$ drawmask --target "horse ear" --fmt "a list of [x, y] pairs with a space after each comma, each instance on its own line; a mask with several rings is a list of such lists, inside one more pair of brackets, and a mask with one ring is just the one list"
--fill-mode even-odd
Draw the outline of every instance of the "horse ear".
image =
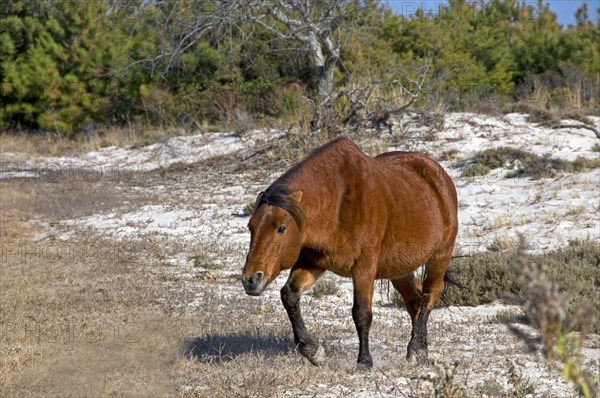
[[303, 194], [303, 191], [301, 190], [297, 190], [299, 191], [292, 192], [290, 195], [291, 198], [295, 201], [299, 203], [301, 202]]
[[254, 204], [256, 208], [258, 206], [261, 200], [264, 195], [264, 191], [263, 191], [259, 193]]

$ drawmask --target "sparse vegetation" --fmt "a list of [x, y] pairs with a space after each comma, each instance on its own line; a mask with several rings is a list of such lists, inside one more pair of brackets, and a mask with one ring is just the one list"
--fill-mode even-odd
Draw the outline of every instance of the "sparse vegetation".
[[339, 288], [336, 282], [332, 280], [328, 279], [323, 279], [314, 284], [312, 291], [312, 295], [316, 298], [320, 298], [331, 295], [335, 295], [339, 293]]
[[498, 313], [489, 320], [492, 322], [499, 323], [503, 324], [512, 319], [522, 315], [523, 311], [513, 309], [509, 309], [507, 310], [499, 311]]
[[255, 210], [256, 205], [256, 201], [250, 201], [252, 202], [248, 202], [244, 207], [242, 213], [245, 216], [252, 216]]
[[[470, 257], [456, 259], [451, 264], [452, 275], [465, 287], [461, 289], [451, 286], [446, 289], [445, 295], [445, 301], [453, 305], [469, 305], [473, 306], [488, 303], [503, 298], [506, 293], [515, 294], [520, 294], [521, 290], [516, 282], [510, 269], [518, 243], [514, 242], [507, 246], [509, 250], [498, 249], [496, 252], [477, 254]], [[559, 250], [543, 254], [531, 254], [531, 261], [544, 264], [549, 277], [556, 281], [560, 293], [568, 295], [571, 299], [568, 308], [568, 313], [572, 315], [581, 304], [586, 303], [600, 313], [600, 297], [597, 293], [600, 288], [600, 244], [589, 241], [572, 241], [570, 245]], [[600, 333], [600, 324], [593, 324], [593, 333]]]
[[467, 393], [461, 383], [456, 380], [457, 373], [465, 370], [460, 368], [460, 363], [456, 361], [449, 366], [434, 365], [436, 375], [428, 378], [427, 380], [434, 384], [434, 392], [433, 396], [436, 398], [467, 398]]
[[221, 264], [209, 263], [207, 263], [203, 265], [203, 269], [204, 268], [208, 270], [221, 270], [225, 267]]
[[474, 306], [492, 302], [501, 298], [505, 292], [518, 293], [518, 288], [511, 276], [508, 270], [508, 266], [512, 258], [512, 254], [504, 252], [491, 252], [493, 253], [476, 254], [471, 257], [461, 258], [455, 260], [451, 263], [450, 268], [453, 272], [453, 276], [464, 288], [459, 288], [452, 286], [448, 286], [444, 294], [444, 300], [451, 305], [467, 305]]
[[580, 215], [584, 213], [586, 209], [584, 206], [580, 205], [581, 206], [577, 206], [569, 208], [565, 214], [567, 216], [576, 216]]
[[510, 382], [513, 387], [513, 397], [518, 398], [524, 398], [535, 392], [535, 385], [527, 378], [519, 374], [515, 367], [514, 363], [507, 359], [507, 363], [508, 369]]
[[493, 252], [511, 252], [516, 251], [517, 247], [517, 243], [512, 239], [504, 237], [497, 237], [491, 241], [486, 247], [488, 251]]
[[[435, 312], [430, 323], [430, 351], [436, 363], [416, 367], [404, 361], [411, 326], [408, 312], [392, 308], [387, 297], [400, 307], [403, 301], [393, 288], [385, 295], [384, 286], [374, 293], [372, 343], [376, 366], [370, 373], [358, 373], [355, 366], [356, 339], [346, 285], [326, 274], [302, 300], [307, 327], [324, 345], [328, 360], [317, 370], [296, 353], [291, 329], [278, 293], [286, 272], [259, 298], [245, 296], [240, 280], [247, 242], [239, 237], [248, 232], [239, 214], [251, 215], [259, 185], [269, 183], [270, 176], [337, 134], [350, 134], [372, 156], [400, 143], [404, 137], [332, 128], [310, 134], [293, 127], [287, 134], [234, 153], [203, 159], [195, 163], [177, 162], [158, 170], [133, 172], [114, 180], [109, 175], [90, 182], [76, 171], [59, 179], [0, 179], [0, 391], [6, 396], [164, 396], [197, 397], [329, 395], [352, 396], [366, 394], [406, 397], [536, 396], [545, 394], [547, 385], [527, 376], [532, 369], [561, 396], [574, 393], [540, 357], [530, 359], [502, 324], [525, 315], [518, 307], [482, 315], [488, 308], [452, 308]], [[466, 288], [448, 286], [442, 305], [478, 305], [504, 298], [505, 291], [522, 296], [523, 290], [514, 280], [510, 266], [518, 243], [502, 236], [506, 229], [523, 225], [518, 217], [496, 211], [484, 217], [482, 239], [498, 236], [487, 246], [488, 252], [452, 261], [453, 276]], [[600, 248], [597, 241], [574, 240], [560, 250], [530, 257], [547, 265], [546, 273], [557, 281], [558, 292], [572, 298], [565, 314], [578, 318], [577, 307], [589, 302], [591, 308], [600, 308], [599, 283]], [[110, 144], [142, 146], [155, 141], [164, 141], [177, 131], [137, 133], [133, 126], [126, 135], [92, 136], [79, 144], [53, 136], [0, 135], [2, 150], [47, 155], [92, 150]], [[567, 222], [594, 227], [596, 222], [584, 188], [571, 195], [573, 203], [532, 213], [525, 218], [550, 229], [567, 215]], [[144, 206], [192, 210], [177, 220], [199, 226], [186, 236], [167, 233], [153, 210], [138, 212]], [[258, 114], [236, 107], [233, 101], [220, 103], [225, 120], [243, 135]], [[569, 362], [581, 334], [566, 333], [556, 338], [557, 358], [566, 358], [570, 377], [577, 361]], [[548, 199], [565, 200], [560, 194], [573, 187], [567, 178], [553, 182], [552, 191], [541, 190], [530, 199], [541, 204]], [[102, 229], [79, 223], [88, 219], [103, 220], [114, 218], [133, 234], [120, 235], [121, 228]], [[418, 113], [416, 121], [437, 129], [443, 124], [443, 114]], [[292, 101], [307, 95], [293, 92], [288, 99], [288, 113], [305, 118], [307, 110]], [[473, 198], [462, 194], [459, 211], [484, 211], [490, 207], [469, 201]], [[463, 159], [462, 150], [450, 150], [442, 155], [446, 160]], [[597, 359], [588, 354], [585, 367], [598, 367]], [[147, 105], [160, 108], [160, 101]], [[600, 332], [597, 322], [591, 331]]]
[[461, 177], [471, 177], [482, 176], [487, 175], [490, 171], [491, 169], [487, 166], [483, 164], [479, 163], [475, 163], [464, 168], [461, 173]]
[[[594, 159], [590, 159], [579, 157], [573, 161], [568, 161], [560, 159], [555, 159], [548, 156], [540, 156], [518, 149], [507, 147], [500, 147], [498, 148], [488, 149], [478, 152], [473, 158], [468, 161], [472, 164], [466, 165], [461, 173], [461, 177], [470, 177], [488, 174], [491, 170], [503, 167], [515, 170], [506, 173], [506, 178], [521, 177], [530, 177], [536, 179], [549, 177], [553, 177], [562, 172], [577, 172], [600, 167], [600, 156]], [[459, 166], [465, 165], [463, 161]]]
[[441, 160], [445, 161], [454, 160], [458, 154], [458, 150], [454, 149], [451, 150], [443, 151], [441, 156]]
[[[598, 315], [598, 308], [594, 308], [588, 303], [580, 303], [574, 308], [568, 306], [569, 299], [564, 294], [560, 294], [560, 289], [553, 279], [548, 277], [541, 263], [528, 257], [525, 250], [526, 244], [525, 238], [521, 238], [518, 255], [511, 264], [510, 269], [515, 274], [515, 280], [518, 284], [527, 298], [525, 306], [526, 315], [509, 320], [507, 324], [510, 330], [527, 344], [531, 349], [535, 350], [535, 343], [541, 340], [541, 347], [544, 353], [550, 362], [556, 359], [562, 363], [564, 379], [572, 381], [578, 388], [580, 394], [587, 398], [595, 397], [597, 393], [596, 388], [596, 382], [584, 367], [582, 362], [581, 343], [594, 326]], [[526, 331], [515, 326], [517, 321], [534, 325], [541, 333], [540, 340]], [[577, 335], [572, 332], [578, 329], [581, 333]]]

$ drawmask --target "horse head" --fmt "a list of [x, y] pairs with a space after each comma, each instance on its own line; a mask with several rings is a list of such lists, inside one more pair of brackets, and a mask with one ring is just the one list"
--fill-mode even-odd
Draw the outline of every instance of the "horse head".
[[296, 262], [300, 254], [303, 240], [303, 224], [304, 216], [298, 205], [302, 198], [302, 190], [291, 193], [287, 187], [271, 187], [258, 197], [256, 207], [248, 225], [251, 236], [250, 245], [242, 275], [242, 283], [247, 294], [257, 296], [261, 294], [265, 289], [279, 274], [283, 270], [291, 268]]

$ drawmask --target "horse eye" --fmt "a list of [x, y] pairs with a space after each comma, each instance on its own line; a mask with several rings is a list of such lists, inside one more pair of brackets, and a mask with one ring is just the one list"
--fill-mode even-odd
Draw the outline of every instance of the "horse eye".
[[277, 233], [279, 234], [283, 234], [285, 232], [286, 228], [285, 226], [280, 226], [279, 228], [278, 226]]

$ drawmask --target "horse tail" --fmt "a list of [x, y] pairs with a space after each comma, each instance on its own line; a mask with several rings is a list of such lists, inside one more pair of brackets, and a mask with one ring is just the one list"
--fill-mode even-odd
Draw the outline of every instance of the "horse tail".
[[456, 277], [454, 270], [449, 267], [448, 267], [444, 275], [444, 282], [446, 286], [446, 287], [450, 285], [455, 286], [461, 289], [464, 289], [465, 287]]
[[455, 272], [452, 269], [448, 268], [444, 275], [444, 289], [440, 297], [440, 302], [447, 308], [452, 304], [450, 299], [448, 295], [448, 287], [453, 286], [458, 288], [462, 290], [467, 288], [456, 278]]

